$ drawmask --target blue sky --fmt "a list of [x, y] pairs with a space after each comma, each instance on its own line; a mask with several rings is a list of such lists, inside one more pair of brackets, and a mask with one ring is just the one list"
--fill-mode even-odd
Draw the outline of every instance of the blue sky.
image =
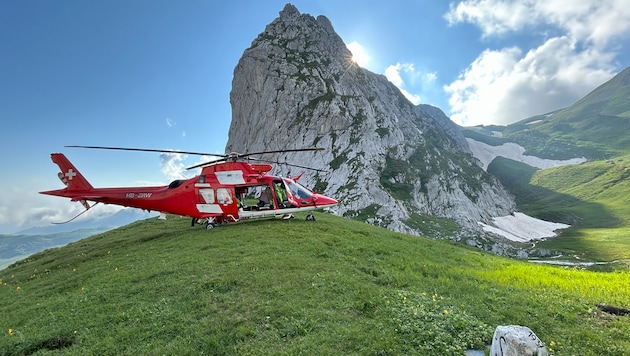
[[[181, 167], [195, 162], [199, 158], [162, 157], [151, 153], [97, 151], [63, 148], [67, 145], [95, 145], [154, 148], [223, 153], [231, 117], [229, 95], [234, 67], [245, 49], [281, 11], [287, 1], [234, 0], [227, 2], [204, 1], [122, 0], [95, 1], [0, 1], [0, 143], [3, 174], [0, 180], [0, 234], [66, 219], [80, 211], [79, 204], [55, 197], [41, 196], [36, 192], [61, 187], [49, 154], [63, 151], [95, 186], [127, 186], [165, 183], [179, 176]], [[437, 1], [357, 1], [305, 0], [292, 2], [301, 13], [327, 16], [344, 42], [357, 53], [359, 64], [373, 72], [386, 75], [412, 102], [436, 105], [460, 125], [505, 124], [570, 105], [630, 64], [630, 9], [624, 0], [566, 2], [562, 0], [503, 1], [497, 0]]]

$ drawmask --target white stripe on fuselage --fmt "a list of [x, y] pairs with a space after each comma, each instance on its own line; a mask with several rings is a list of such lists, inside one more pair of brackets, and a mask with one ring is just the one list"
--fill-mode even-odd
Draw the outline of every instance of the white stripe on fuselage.
[[239, 218], [248, 219], [282, 216], [283, 215], [292, 213], [296, 213], [304, 211], [309, 211], [331, 207], [335, 206], [335, 204], [330, 205], [325, 205], [311, 206], [299, 208], [293, 208], [273, 209], [263, 210], [241, 211], [238, 212]]
[[197, 204], [196, 206], [198, 211], [202, 213], [206, 213], [221, 214], [224, 212], [219, 204]]

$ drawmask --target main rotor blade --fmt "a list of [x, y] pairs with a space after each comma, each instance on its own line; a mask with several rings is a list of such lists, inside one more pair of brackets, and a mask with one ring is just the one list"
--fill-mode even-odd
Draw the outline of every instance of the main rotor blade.
[[224, 157], [233, 157], [237, 158], [246, 157], [251, 155], [268, 154], [289, 152], [318, 151], [324, 150], [325, 149], [320, 147], [310, 148], [294, 149], [278, 150], [244, 153], [243, 154], [239, 153], [223, 154], [202, 152], [198, 152], [174, 150], [155, 149], [135, 148], [116, 147], [104, 146], [94, 146], [72, 145], [68, 145], [64, 147], [75, 148], [102, 149], [109, 150], [117, 150], [134, 151], [147, 152], [170, 153], [213, 156]]
[[217, 163], [227, 161], [228, 159], [228, 157], [224, 157], [219, 159], [205, 162], [194, 165], [186, 168], [186, 170], [190, 170], [201, 167]]
[[321, 172], [328, 172], [325, 170], [296, 164], [271, 160], [261, 158], [253, 157], [248, 157], [245, 159], [252, 161], [265, 162], [273, 164], [289, 166], [294, 167], [311, 170]]
[[[259, 161], [265, 161], [273, 163], [279, 163], [271, 160], [267, 160], [258, 158], [252, 158], [249, 156], [256, 155], [270, 154], [292, 152], [315, 151], [319, 151], [324, 150], [324, 148], [316, 147], [314, 148], [288, 149], [284, 150], [277, 150], [256, 152], [246, 153], [242, 154], [235, 152], [228, 154], [222, 156], [223, 158], [202, 163], [186, 168], [188, 170], [189, 170], [209, 165], [221, 162], [230, 161], [230, 160], [235, 161], [241, 158], [251, 159]], [[300, 168], [313, 169], [308, 167], [300, 167]], [[286, 163], [288, 165], [292, 165], [287, 163]], [[298, 167], [300, 166], [294, 165]]]
[[254, 152], [242, 154], [238, 154], [240, 158], [241, 157], [246, 157], [252, 155], [270, 154], [279, 153], [294, 152], [315, 151], [321, 151], [326, 149], [319, 147], [315, 147], [313, 148], [289, 149], [281, 150], [264, 151], [258, 152]]
[[275, 161], [276, 162], [271, 161], [271, 163], [277, 164], [280, 165], [284, 165], [299, 168], [311, 170], [319, 172], [328, 172], [327, 170], [309, 167], [290, 163]]
[[[168, 153], [199, 155], [222, 157], [219, 159], [210, 161], [194, 165], [185, 169], [190, 170], [208, 165], [231, 160], [235, 160], [253, 155], [271, 154], [293, 152], [316, 151], [324, 150], [324, 148], [319, 147], [294, 149], [276, 150], [245, 153], [243, 154], [235, 152], [228, 154], [222, 154], [174, 150], [153, 149], [120, 147], [102, 146], [68, 145], [64, 147], [75, 148], [84, 148], [93, 149], [114, 150], [147, 152]], [[279, 164], [284, 164], [294, 166], [300, 168], [310, 169], [318, 171], [324, 171], [318, 169], [286, 163], [273, 162]]]
[[189, 151], [169, 150], [155, 149], [133, 148], [114, 147], [100, 146], [89, 146], [73, 145], [69, 145], [64, 147], [77, 148], [99, 149], [112, 150], [137, 151], [144, 152], [172, 153], [183, 154], [198, 155], [202, 155], [224, 157], [230, 156], [225, 154], [194, 152]]

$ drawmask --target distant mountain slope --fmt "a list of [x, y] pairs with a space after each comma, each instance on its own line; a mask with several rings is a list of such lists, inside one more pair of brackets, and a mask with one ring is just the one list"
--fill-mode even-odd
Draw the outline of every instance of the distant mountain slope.
[[82, 229], [70, 232], [64, 232], [49, 234], [22, 234], [0, 235], [0, 269], [4, 268], [17, 261], [24, 259], [33, 254], [51, 248], [63, 246], [90, 236], [110, 230], [113, 227], [98, 227], [100, 228]]
[[[538, 243], [537, 248], [558, 251], [566, 255], [581, 259], [600, 260], [624, 260], [630, 256], [630, 241], [627, 237], [630, 232], [629, 208], [630, 184], [630, 68], [627, 68], [571, 106], [548, 114], [535, 116], [508, 126], [481, 126], [461, 128], [475, 156], [515, 197], [519, 210], [537, 218], [573, 225], [568, 229], [563, 231], [560, 237]], [[537, 164], [541, 159], [552, 160], [551, 165], [558, 165], [553, 168], [545, 164]], [[583, 158], [590, 162], [562, 166], [562, 164], [582, 162]], [[515, 145], [520, 145], [517, 156], [512, 152]]]
[[578, 228], [605, 228], [616, 227], [628, 222], [626, 217], [630, 214], [630, 210], [624, 201], [630, 194], [630, 181], [626, 180], [630, 172], [628, 157], [609, 163], [602, 161], [539, 170], [525, 164], [499, 157], [489, 166], [488, 171], [497, 177], [515, 196], [520, 210], [541, 219], [569, 224]]
[[46, 226], [39, 226], [19, 231], [14, 234], [23, 235], [42, 235], [76, 231], [78, 230], [98, 228], [110, 228], [123, 226], [135, 221], [148, 218], [153, 216], [157, 216], [157, 213], [152, 213], [133, 208], [124, 208], [114, 213], [106, 213], [89, 218], [81, 217], [73, 221], [63, 224], [50, 224]]
[[[622, 71], [613, 78], [600, 86], [571, 106], [551, 113], [535, 116], [504, 127], [499, 126], [467, 128], [463, 129], [465, 136], [491, 144], [499, 144], [506, 141], [515, 142], [526, 148], [528, 154], [544, 158], [560, 160], [584, 156], [590, 160], [607, 158], [630, 152], [630, 67]], [[488, 138], [489, 134], [495, 137]], [[498, 133], [502, 138], [497, 138]]]
[[630, 154], [606, 160], [594, 161], [576, 165], [569, 165], [539, 170], [511, 160], [499, 157], [491, 163], [487, 171], [497, 177], [515, 195], [519, 210], [540, 219], [571, 224], [571, 228], [564, 230], [559, 238], [554, 238], [537, 244], [538, 248], [551, 250], [583, 260], [599, 261], [628, 260], [630, 256], [630, 199]]
[[152, 216], [156, 216], [156, 213], [150, 213], [137, 209], [127, 208], [119, 211], [113, 214], [108, 214], [94, 218], [82, 219], [65, 224], [43, 226], [28, 229], [20, 231], [14, 234], [8, 234], [0, 235], [0, 269], [4, 268], [12, 263], [28, 257], [33, 254], [47, 249], [66, 245], [66, 244], [140, 220], [148, 218]]

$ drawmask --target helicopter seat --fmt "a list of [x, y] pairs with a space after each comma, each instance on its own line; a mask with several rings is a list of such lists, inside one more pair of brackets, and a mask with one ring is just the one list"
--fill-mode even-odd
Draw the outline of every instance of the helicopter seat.
[[266, 188], [262, 190], [257, 194], [258, 201], [257, 206], [256, 205], [257, 210], [267, 210], [272, 208], [271, 204], [270, 203], [270, 192], [268, 188]]

